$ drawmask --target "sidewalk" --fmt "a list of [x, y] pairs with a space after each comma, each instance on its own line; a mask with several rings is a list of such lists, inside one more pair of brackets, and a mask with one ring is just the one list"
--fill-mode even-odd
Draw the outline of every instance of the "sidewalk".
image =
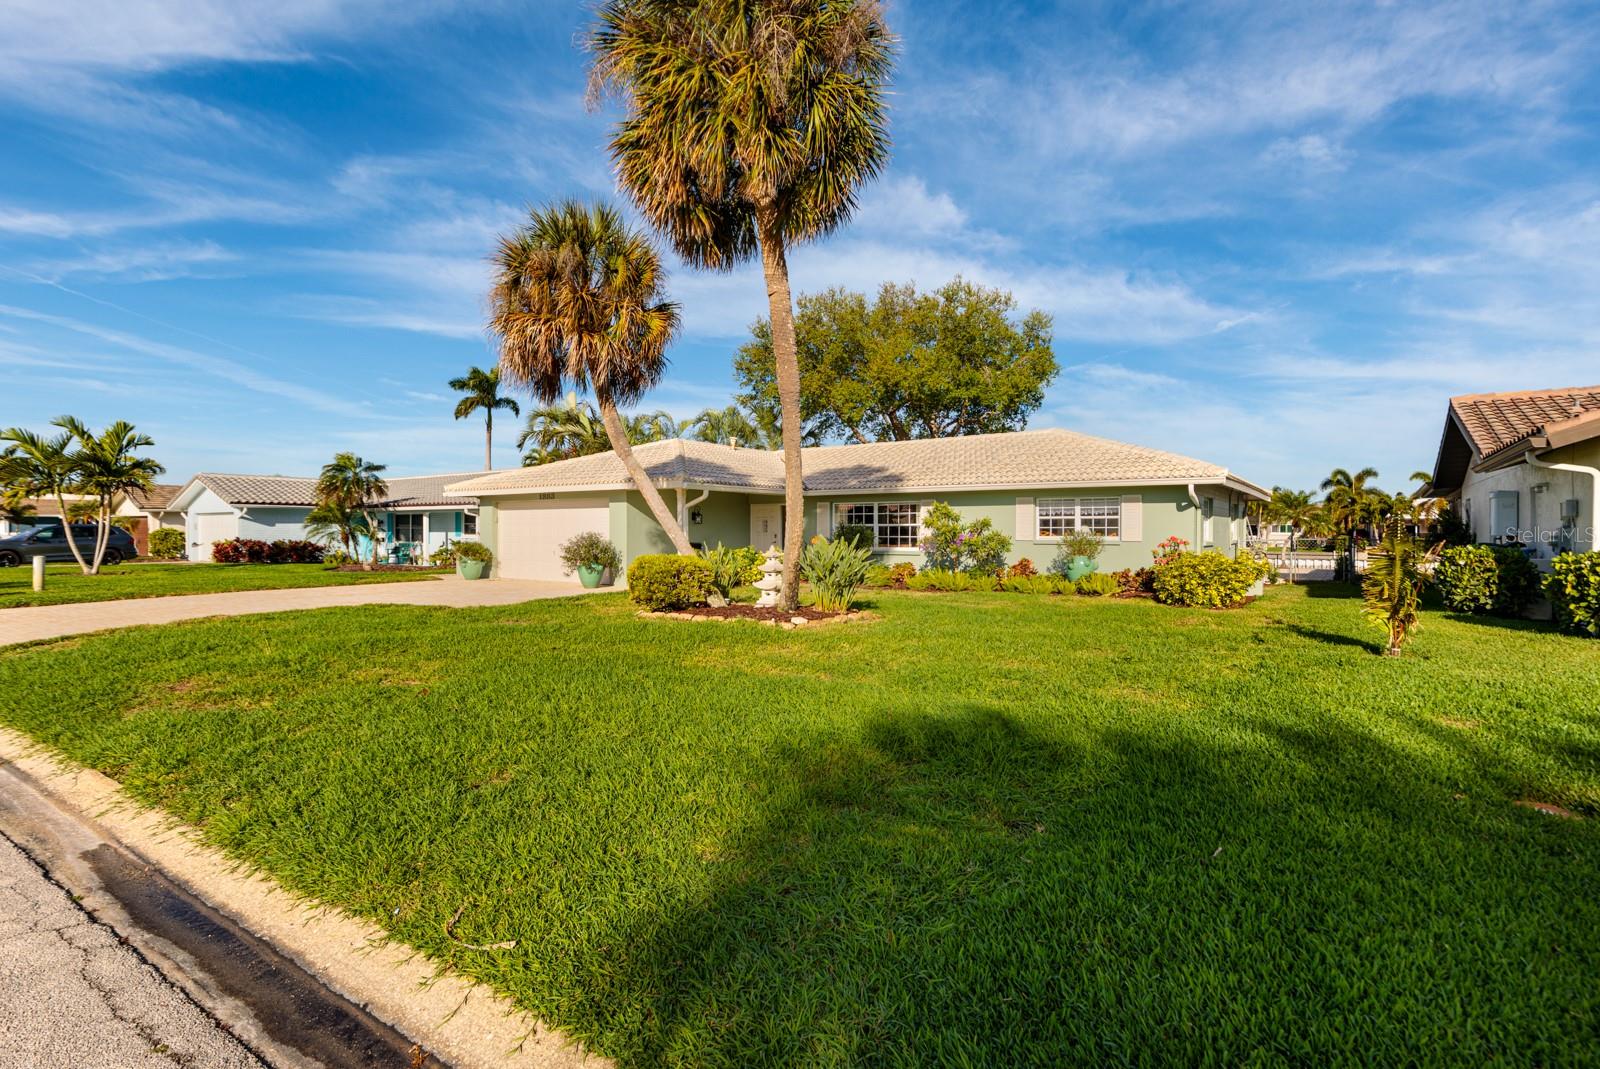
[[160, 624], [200, 618], [371, 604], [401, 604], [453, 607], [495, 606], [586, 593], [580, 584], [501, 579], [468, 581], [452, 578], [430, 581], [216, 593], [0, 609], [0, 646], [123, 627]]

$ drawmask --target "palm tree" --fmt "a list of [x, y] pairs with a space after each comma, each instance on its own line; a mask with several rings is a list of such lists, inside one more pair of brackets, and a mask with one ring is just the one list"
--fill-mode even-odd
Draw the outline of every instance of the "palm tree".
[[526, 427], [517, 439], [517, 448], [526, 450], [523, 459], [524, 466], [604, 452], [611, 448], [606, 431], [598, 415], [587, 402], [579, 402], [575, 393], [569, 393], [563, 402], [539, 407], [528, 414]]
[[767, 293], [781, 415], [786, 504], [783, 597], [786, 607], [797, 606], [804, 521], [800, 385], [787, 247], [828, 234], [849, 219], [859, 185], [877, 175], [888, 158], [886, 92], [895, 46], [877, 0], [603, 0], [590, 38], [594, 90], [613, 89], [622, 97], [626, 112], [610, 144], [621, 182], [649, 221], [665, 233], [676, 251], [693, 266], [723, 271], [760, 254]]
[[341, 452], [328, 464], [323, 467], [315, 486], [315, 494], [319, 504], [329, 503], [360, 514], [367, 530], [371, 557], [368, 567], [377, 561], [377, 528], [371, 508], [388, 495], [388, 486], [381, 474], [387, 466], [368, 462], [350, 452]]
[[498, 367], [487, 371], [473, 365], [465, 376], [452, 379], [448, 382], [449, 388], [467, 394], [458, 403], [454, 411], [455, 419], [460, 420], [481, 409], [485, 412], [486, 424], [485, 470], [492, 470], [493, 413], [497, 409], [508, 409], [515, 415], [520, 415], [520, 409], [515, 399], [499, 396], [500, 375]]
[[308, 539], [329, 544], [337, 540], [349, 558], [355, 559], [359, 537], [372, 537], [372, 532], [364, 515], [338, 500], [328, 499], [322, 501], [308, 513], [305, 520]]
[[1384, 522], [1382, 539], [1370, 555], [1367, 573], [1363, 581], [1364, 615], [1386, 630], [1388, 637], [1385, 654], [1398, 657], [1404, 643], [1419, 626], [1419, 606], [1424, 577], [1423, 564], [1433, 556], [1405, 531], [1405, 518], [1395, 515]]
[[706, 408], [686, 425], [694, 439], [701, 441], [728, 444], [741, 442], [764, 446], [762, 433], [743, 410], [733, 404], [721, 409]]
[[96, 532], [92, 561], [86, 569], [87, 574], [97, 574], [105, 556], [113, 523], [113, 502], [118, 495], [150, 489], [155, 479], [166, 469], [152, 458], [135, 455], [137, 450], [154, 445], [153, 438], [137, 431], [131, 423], [119, 419], [97, 435], [75, 417], [62, 417], [53, 422], [72, 436], [78, 448], [73, 455], [77, 470], [77, 484], [80, 491], [94, 500]]
[[658, 410], [652, 413], [642, 413], [624, 417], [624, 423], [630, 444], [638, 445], [680, 437], [682, 429], [672, 415], [664, 410]]
[[[64, 522], [69, 514], [64, 496], [77, 493], [77, 467], [71, 449], [73, 438], [69, 431], [50, 438], [17, 426], [0, 433], [0, 441], [7, 443], [0, 457], [0, 484], [5, 485], [7, 496], [28, 496], [55, 499]], [[75, 560], [86, 575], [90, 570], [69, 529], [66, 541]]]
[[[1267, 523], [1287, 525], [1290, 529], [1289, 554], [1295, 553], [1299, 536], [1313, 530], [1324, 522], [1323, 509], [1312, 500], [1311, 492], [1291, 490], [1275, 486], [1272, 490], [1271, 497], [1262, 510], [1263, 517]], [[1294, 568], [1292, 560], [1288, 569], [1290, 582], [1294, 582]]]
[[627, 227], [616, 208], [571, 201], [531, 213], [528, 223], [501, 242], [495, 259], [497, 271], [491, 297], [491, 326], [500, 339], [500, 367], [511, 380], [525, 384], [542, 403], [552, 404], [568, 386], [593, 389], [607, 438], [652, 513], [681, 555], [695, 555], [689, 540], [633, 452], [618, 406], [636, 401], [660, 380], [667, 363], [665, 351], [678, 326], [678, 307], [663, 296], [663, 274], [658, 253], [645, 235]]

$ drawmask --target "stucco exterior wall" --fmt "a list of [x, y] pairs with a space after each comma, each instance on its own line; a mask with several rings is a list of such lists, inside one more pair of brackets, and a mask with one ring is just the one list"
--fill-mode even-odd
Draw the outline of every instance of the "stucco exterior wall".
[[274, 507], [252, 506], [244, 509], [238, 521], [238, 537], [269, 542], [280, 540], [304, 540], [306, 536], [305, 518], [310, 509], [306, 507]]
[[215, 535], [216, 540], [238, 537], [238, 528], [235, 510], [209, 489], [202, 489], [184, 512], [185, 532], [189, 558], [195, 560], [210, 560], [210, 545], [201, 541], [201, 515], [220, 517], [215, 522], [206, 521], [208, 536]]
[[[1594, 482], [1587, 474], [1537, 468], [1524, 462], [1498, 471], [1480, 473], [1468, 470], [1456, 505], [1480, 542], [1493, 542], [1511, 535], [1531, 546], [1535, 561], [1543, 567], [1562, 550], [1589, 551], [1597, 548]], [[1600, 441], [1591, 441], [1556, 451], [1542, 459], [1600, 468]], [[1492, 496], [1495, 491], [1516, 493], [1517, 517], [1516, 531], [1494, 530]], [[1579, 513], [1570, 530], [1563, 530], [1560, 512], [1563, 500], [1577, 499]]]

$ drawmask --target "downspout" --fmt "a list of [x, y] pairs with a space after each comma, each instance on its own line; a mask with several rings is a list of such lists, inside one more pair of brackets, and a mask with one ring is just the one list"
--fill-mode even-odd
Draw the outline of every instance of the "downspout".
[[1595, 530], [1594, 515], [1595, 510], [1600, 504], [1600, 469], [1592, 467], [1562, 462], [1547, 462], [1536, 457], [1531, 450], [1525, 454], [1524, 458], [1531, 466], [1542, 469], [1564, 471], [1588, 475], [1591, 480], [1591, 536], [1589, 540], [1589, 547], [1592, 551], [1596, 548], [1594, 534]]
[[689, 510], [705, 501], [709, 497], [710, 489], [705, 489], [695, 498], [683, 501], [684, 491], [680, 489], [680, 525], [687, 537], [689, 530]]
[[1192, 546], [1197, 553], [1203, 549], [1203, 538], [1201, 530], [1201, 505], [1196, 489], [1196, 484], [1192, 482], [1187, 484], [1186, 488], [1195, 516]]

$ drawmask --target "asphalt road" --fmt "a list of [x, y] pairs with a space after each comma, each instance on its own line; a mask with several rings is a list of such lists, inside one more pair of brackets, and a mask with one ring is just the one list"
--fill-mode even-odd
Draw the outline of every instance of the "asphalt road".
[[0, 835], [0, 1065], [22, 1069], [98, 1069], [169, 1069], [173, 1066], [203, 1066], [209, 1069], [262, 1069], [263, 1063], [106, 926], [97, 922], [8, 838]]

